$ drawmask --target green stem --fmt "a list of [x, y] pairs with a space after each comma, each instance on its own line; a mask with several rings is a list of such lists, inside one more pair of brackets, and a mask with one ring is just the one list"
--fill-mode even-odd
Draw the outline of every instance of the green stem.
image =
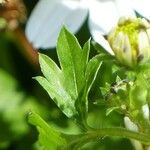
[[74, 150], [77, 149], [87, 143], [91, 141], [94, 141], [96, 139], [100, 139], [106, 136], [117, 136], [126, 138], [131, 139], [137, 140], [146, 145], [150, 145], [150, 136], [143, 133], [136, 132], [128, 130], [124, 128], [117, 128], [113, 127], [115, 128], [103, 128], [89, 131], [76, 140], [73, 141], [69, 146], [69, 148], [74, 148]]
[[149, 145], [150, 143], [150, 136], [146, 134], [132, 131], [124, 128], [117, 128], [113, 127], [115, 128], [106, 128], [98, 129], [94, 131], [92, 131], [88, 133], [87, 134], [94, 137], [98, 136], [96, 137], [103, 136], [118, 136], [127, 138], [132, 139], [138, 140], [139, 141], [145, 144]]

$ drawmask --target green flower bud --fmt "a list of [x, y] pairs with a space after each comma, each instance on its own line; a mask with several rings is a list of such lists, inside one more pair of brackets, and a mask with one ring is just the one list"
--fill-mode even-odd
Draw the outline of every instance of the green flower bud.
[[120, 19], [116, 28], [114, 28], [108, 36], [108, 40], [112, 49], [114, 52], [116, 57], [119, 61], [120, 63], [130, 67], [133, 67], [140, 63], [141, 64], [142, 62], [142, 64], [150, 60], [150, 23], [144, 19], [138, 18], [126, 18], [124, 17]]

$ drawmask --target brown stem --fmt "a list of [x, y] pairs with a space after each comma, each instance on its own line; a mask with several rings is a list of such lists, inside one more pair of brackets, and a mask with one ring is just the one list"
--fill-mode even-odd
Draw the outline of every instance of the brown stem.
[[18, 29], [15, 29], [13, 33], [14, 33], [15, 37], [17, 42], [16, 43], [19, 48], [21, 52], [32, 65], [34, 65], [34, 67], [39, 68], [38, 57], [38, 51], [35, 49], [33, 47], [29, 42], [24, 33], [20, 28], [16, 28]]

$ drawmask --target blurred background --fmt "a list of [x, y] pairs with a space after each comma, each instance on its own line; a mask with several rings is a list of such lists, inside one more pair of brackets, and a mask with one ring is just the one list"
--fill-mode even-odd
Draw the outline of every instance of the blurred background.
[[[73, 122], [68, 120], [57, 107], [47, 94], [42, 88], [32, 77], [39, 75], [41, 75], [40, 68], [38, 62], [38, 52], [44, 53], [51, 57], [54, 61], [58, 63], [57, 55], [55, 49], [43, 50], [42, 49], [38, 50], [33, 49], [27, 40], [24, 33], [25, 26], [29, 16], [32, 10], [37, 2], [36, 0], [31, 1], [31, 0], [22, 1], [20, 0], [13, 0], [8, 3], [0, 5], [0, 150], [40, 150], [40, 147], [36, 143], [38, 137], [38, 133], [35, 128], [28, 124], [26, 116], [29, 111], [32, 110], [36, 112], [47, 121], [64, 132], [73, 133], [77, 133], [79, 129]], [[123, 121], [121, 116], [115, 113], [113, 113], [108, 117], [105, 116], [105, 107], [95, 106], [91, 100], [89, 119], [89, 124], [94, 127], [123, 126]], [[133, 149], [131, 144], [130, 144], [129, 140], [117, 138], [108, 138], [106, 137], [100, 141], [96, 141], [93, 143], [87, 145], [82, 149], [107, 150], [128, 150]], [[82, 26], [82, 27], [76, 35], [81, 45], [90, 38], [90, 34], [87, 25], [87, 20]], [[92, 48], [91, 52], [91, 56], [95, 55], [97, 52]], [[105, 74], [105, 64], [103, 67]], [[92, 94], [95, 94], [94, 90]]]

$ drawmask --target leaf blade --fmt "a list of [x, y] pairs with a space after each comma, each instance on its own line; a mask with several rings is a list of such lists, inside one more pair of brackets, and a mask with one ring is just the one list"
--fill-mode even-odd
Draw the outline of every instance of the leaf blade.
[[51, 59], [47, 56], [43, 54], [40, 54], [39, 52], [39, 61], [41, 69], [41, 70], [43, 74], [51, 84], [55, 82], [55, 84], [58, 84], [58, 80], [60, 83], [60, 79], [62, 75], [62, 73], [60, 69], [52, 59]]
[[85, 75], [86, 77], [84, 78], [86, 78], [87, 90], [88, 93], [95, 79], [99, 69], [102, 63], [101, 59], [101, 55], [96, 55], [98, 56], [93, 57], [89, 62], [86, 69], [86, 74]]
[[[62, 70], [63, 73], [65, 78], [65, 81], [64, 81], [67, 86], [67, 89], [70, 94], [75, 100], [78, 96], [78, 92], [79, 94], [81, 90], [83, 85], [84, 75], [84, 74], [82, 67], [84, 66], [80, 64], [83, 64], [79, 62], [81, 62], [82, 54], [82, 50], [75, 36], [74, 36], [64, 27], [63, 27], [60, 33], [60, 35], [58, 39], [57, 50], [57, 52]], [[70, 82], [71, 81], [73, 82]]]
[[57, 87], [57, 88], [49, 83], [44, 77], [42, 77], [38, 76], [40, 77], [35, 77], [35, 78], [43, 88], [47, 91], [49, 95], [57, 105], [69, 118], [73, 116], [77, 113], [75, 109], [74, 104], [70, 96], [71, 95], [68, 95], [66, 91], [64, 91], [62, 87]]
[[88, 64], [89, 55], [90, 49], [90, 43], [91, 39], [89, 39], [84, 45], [83, 47], [82, 56], [83, 68], [84, 72], [85, 72], [87, 64]]
[[30, 112], [28, 116], [28, 122], [33, 125], [36, 126], [39, 132], [39, 143], [43, 145], [44, 149], [49, 150], [56, 149], [61, 146], [65, 146], [67, 143], [67, 142], [62, 136], [62, 134], [55, 129], [50, 126], [37, 114], [33, 112]]

